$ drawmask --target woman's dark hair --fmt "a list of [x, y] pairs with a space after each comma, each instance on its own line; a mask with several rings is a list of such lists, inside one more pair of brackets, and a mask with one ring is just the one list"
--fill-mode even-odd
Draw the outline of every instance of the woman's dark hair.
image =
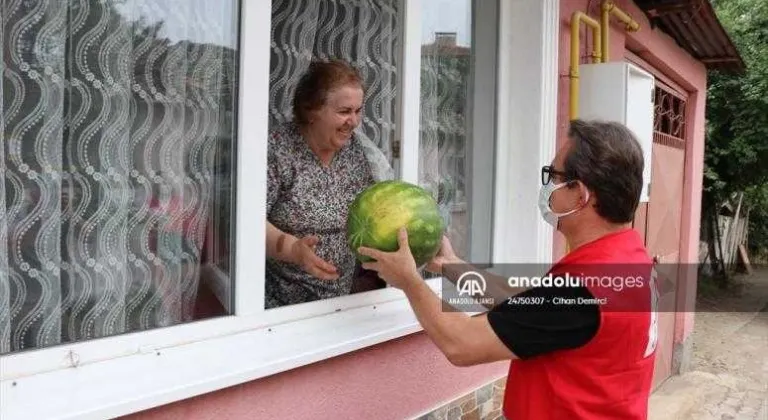
[[341, 86], [356, 85], [362, 88], [362, 77], [357, 69], [345, 61], [335, 59], [326, 61], [313, 61], [310, 65], [308, 70], [301, 78], [298, 83], [294, 94], [293, 105], [294, 120], [300, 127], [309, 123], [309, 114], [313, 111], [320, 109], [324, 104], [330, 91]]
[[570, 123], [569, 135], [572, 145], [564, 162], [564, 171], [585, 184], [596, 196], [596, 210], [599, 215], [612, 223], [627, 223], [633, 220], [643, 185], [644, 160], [642, 148], [633, 133], [622, 124], [611, 122], [574, 120]]

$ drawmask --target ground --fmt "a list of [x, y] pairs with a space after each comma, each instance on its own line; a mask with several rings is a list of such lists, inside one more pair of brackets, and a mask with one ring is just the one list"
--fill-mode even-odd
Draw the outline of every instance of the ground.
[[768, 420], [768, 267], [759, 267], [753, 274], [739, 276], [733, 280], [734, 285], [726, 291], [718, 290], [703, 283], [697, 301], [694, 331], [691, 337], [693, 345], [693, 357], [688, 371], [665, 382], [651, 395], [649, 420], [681, 420], [740, 419]]

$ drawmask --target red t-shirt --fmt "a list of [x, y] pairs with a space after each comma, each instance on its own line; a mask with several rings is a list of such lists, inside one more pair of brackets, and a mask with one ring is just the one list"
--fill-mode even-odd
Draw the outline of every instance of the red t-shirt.
[[607, 235], [573, 250], [549, 270], [554, 275], [577, 276], [595, 298], [601, 300], [599, 326], [592, 339], [578, 348], [559, 350], [511, 362], [506, 387], [503, 409], [506, 417], [514, 420], [646, 419], [648, 402], [653, 378], [656, 336], [656, 319], [651, 310], [655, 287], [652, 282], [652, 262], [639, 235], [631, 228]]

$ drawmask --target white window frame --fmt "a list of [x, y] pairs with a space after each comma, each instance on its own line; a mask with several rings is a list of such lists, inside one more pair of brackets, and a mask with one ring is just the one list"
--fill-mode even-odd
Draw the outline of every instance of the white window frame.
[[[240, 78], [237, 181], [235, 315], [0, 356], [0, 419], [101, 418], [125, 415], [278, 373], [416, 332], [422, 330], [402, 292], [392, 288], [265, 311], [263, 274], [265, 246], [266, 150], [269, 81], [270, 1], [243, 0], [241, 7]], [[550, 161], [555, 145], [559, 0], [523, 0], [512, 2], [500, 1], [496, 122], [497, 141], [495, 159], [493, 262], [550, 261], [552, 246], [552, 231], [535, 212], [539, 186], [538, 166]], [[407, 75], [401, 91], [403, 113], [401, 139], [418, 139], [418, 121], [420, 21], [419, 0], [405, 0], [405, 67]], [[403, 141], [403, 179], [416, 181], [418, 142]], [[431, 287], [440, 294], [440, 279], [429, 280]]]
[[[492, 261], [491, 255], [493, 251], [492, 232], [494, 209], [494, 187], [498, 169], [494, 165], [494, 157], [498, 140], [496, 109], [499, 95], [496, 66], [476, 65], [480, 63], [498, 63], [499, 34], [498, 19], [494, 22], [489, 18], [499, 15], [501, 1], [472, 1], [472, 9], [473, 21], [484, 23], [473, 25], [472, 43], [471, 90], [472, 95], [469, 99], [470, 126], [467, 130], [471, 135], [465, 149], [465, 172], [468, 177], [467, 194], [463, 203], [468, 212], [468, 222], [471, 226], [467, 249], [469, 254], [468, 259], [473, 262], [488, 263]], [[492, 96], [493, 102], [486, 100]]]

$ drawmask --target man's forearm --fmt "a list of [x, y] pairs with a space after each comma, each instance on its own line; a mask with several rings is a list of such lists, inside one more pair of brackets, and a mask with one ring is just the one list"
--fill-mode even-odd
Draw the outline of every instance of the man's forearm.
[[485, 280], [486, 290], [483, 296], [474, 296], [478, 298], [493, 298], [493, 303], [482, 304], [486, 309], [490, 309], [507, 298], [518, 294], [528, 289], [525, 288], [511, 288], [508, 284], [506, 278], [482, 269], [477, 268], [470, 264], [459, 259], [452, 263], [443, 265], [442, 270], [442, 276], [455, 285], [458, 280], [463, 274], [471, 271], [479, 274]]
[[462, 350], [463, 327], [469, 318], [467, 314], [460, 312], [451, 312], [443, 311], [442, 301], [420, 277], [409, 282], [409, 286], [403, 289], [419, 322], [427, 334], [443, 353], [450, 359]]

